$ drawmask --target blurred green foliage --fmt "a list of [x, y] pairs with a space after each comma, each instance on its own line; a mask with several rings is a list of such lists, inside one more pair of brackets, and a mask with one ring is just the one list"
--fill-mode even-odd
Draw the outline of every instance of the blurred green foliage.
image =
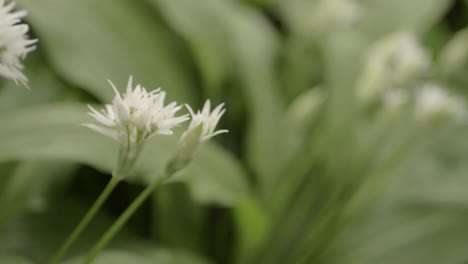
[[[196, 0], [20, 0], [18, 6], [29, 11], [27, 21], [39, 42], [38, 49], [24, 61], [32, 90], [27, 91], [4, 79], [0, 85], [0, 263], [46, 263], [103, 188], [115, 163], [117, 147], [112, 141], [79, 125], [92, 119], [87, 115], [86, 103], [99, 104], [111, 101], [112, 93], [105, 80], [110, 79], [120, 88], [130, 75], [147, 88], [163, 87], [171, 99], [197, 106], [208, 97], [216, 103], [226, 102], [227, 113], [221, 126], [231, 131], [206, 145], [194, 162], [157, 191], [95, 263], [159, 263], [163, 264], [242, 263], [339, 263], [458, 264], [468, 262], [468, 196], [467, 123], [422, 124], [413, 114], [410, 106], [391, 112], [378, 100], [366, 106], [358, 101], [359, 79], [364, 76], [374, 47], [397, 32], [411, 32], [431, 52], [433, 61], [426, 73], [397, 88], [410, 90], [421, 83], [432, 82], [446, 86], [463, 100], [468, 90], [468, 1], [442, 0], [355, 0], [359, 7], [357, 21], [342, 20], [355, 15], [327, 3], [346, 4], [346, 0]], [[147, 143], [132, 175], [120, 186], [63, 263], [77, 263], [112, 222], [153, 178], [175, 149], [179, 135], [171, 137], [155, 137]], [[390, 82], [376, 83], [380, 86], [395, 86]]]

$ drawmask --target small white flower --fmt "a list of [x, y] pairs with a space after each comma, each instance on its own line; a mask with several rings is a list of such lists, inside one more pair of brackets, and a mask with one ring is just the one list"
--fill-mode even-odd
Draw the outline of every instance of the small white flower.
[[446, 89], [435, 84], [425, 84], [417, 90], [415, 106], [416, 118], [424, 120], [440, 117], [448, 117], [456, 120], [460, 120], [466, 116], [466, 110], [463, 101], [455, 96], [450, 94]]
[[25, 58], [28, 53], [34, 50], [37, 39], [29, 39], [27, 35], [29, 28], [28, 24], [22, 24], [20, 20], [27, 15], [27, 11], [12, 11], [15, 6], [15, 2], [13, 1], [6, 6], [4, 0], [0, 0], [0, 76], [14, 80], [17, 84], [19, 83], [27, 87], [27, 77], [23, 74], [22, 70], [24, 67], [21, 60]]
[[164, 107], [165, 92], [159, 89], [148, 92], [145, 88], [139, 85], [133, 88], [132, 81], [132, 77], [130, 77], [128, 83], [126, 91], [122, 96], [115, 86], [109, 81], [110, 84], [114, 90], [115, 94], [112, 104], [106, 105], [104, 109], [99, 112], [91, 106], [88, 106], [92, 112], [88, 113], [98, 121], [101, 125], [89, 124], [84, 125], [100, 133], [119, 141], [125, 141], [130, 138], [130, 144], [135, 143], [141, 143], [146, 139], [157, 134], [171, 135], [174, 127], [189, 119], [188, 115], [174, 116], [182, 107], [173, 102]]
[[210, 110], [211, 106], [210, 100], [207, 100], [204, 105], [202, 111], [197, 111], [196, 114], [189, 105], [185, 105], [189, 111], [191, 115], [191, 122], [187, 130], [183, 135], [181, 141], [185, 136], [191, 129], [195, 128], [200, 125], [202, 125], [202, 130], [200, 138], [200, 142], [206, 141], [212, 137], [223, 133], [227, 133], [229, 131], [224, 129], [215, 131], [217, 125], [220, 119], [225, 112], [224, 103], [221, 104], [214, 108], [213, 111]]

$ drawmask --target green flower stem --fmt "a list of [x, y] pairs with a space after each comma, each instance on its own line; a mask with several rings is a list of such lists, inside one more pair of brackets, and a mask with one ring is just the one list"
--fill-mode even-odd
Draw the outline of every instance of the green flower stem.
[[54, 256], [50, 262], [50, 264], [55, 264], [59, 262], [62, 257], [66, 254], [68, 250], [71, 246], [76, 240], [87, 226], [97, 212], [102, 206], [114, 189], [120, 181], [120, 177], [112, 177], [100, 195], [86, 214], [82, 219], [78, 225], [68, 237], [65, 242]]
[[166, 169], [163, 173], [159, 174], [155, 181], [154, 181], [144, 189], [144, 190], [119, 217], [100, 239], [91, 250], [86, 257], [83, 263], [88, 264], [92, 262], [99, 253], [109, 242], [122, 228], [129, 219], [138, 209], [142, 204], [153, 192], [163, 181], [171, 176], [175, 171], [169, 172]]
[[90, 251], [86, 257], [83, 263], [87, 264], [91, 263], [110, 241], [122, 228], [130, 218], [161, 183], [188, 165], [199, 148], [201, 135], [203, 126], [200, 123], [197, 127], [190, 129], [179, 145], [178, 149], [174, 156], [168, 161], [163, 170], [159, 173], [154, 181], [143, 190], [138, 196], [103, 235]]

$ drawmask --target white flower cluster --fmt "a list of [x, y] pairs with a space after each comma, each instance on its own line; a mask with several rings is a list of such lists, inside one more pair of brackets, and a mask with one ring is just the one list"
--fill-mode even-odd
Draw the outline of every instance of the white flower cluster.
[[35, 49], [36, 39], [29, 39], [27, 35], [30, 26], [21, 23], [21, 19], [28, 15], [25, 10], [12, 12], [16, 2], [12, 2], [5, 6], [5, 0], [0, 0], [0, 75], [6, 78], [14, 80], [17, 84], [19, 83], [27, 87], [27, 77], [22, 73], [23, 65], [21, 61], [30, 52]]
[[[122, 96], [115, 86], [109, 81], [115, 93], [112, 103], [105, 106], [105, 109], [98, 111], [90, 105], [89, 107], [91, 111], [89, 114], [97, 120], [100, 124], [83, 124], [86, 126], [100, 133], [120, 142], [132, 145], [141, 143], [146, 139], [157, 134], [166, 135], [173, 135], [172, 129], [189, 119], [189, 114], [176, 116], [176, 113], [183, 107], [175, 102], [164, 105], [166, 93], [159, 89], [148, 92], [143, 86], [137, 85], [133, 89], [132, 78], [130, 76], [126, 91]], [[188, 104], [187, 107], [192, 115], [192, 121], [189, 127], [189, 130], [201, 124], [203, 126], [200, 141], [204, 141], [218, 134], [228, 132], [225, 130], [215, 131], [217, 124], [224, 113], [223, 104], [219, 105], [210, 114], [210, 102], [207, 101], [202, 111], [195, 114]]]
[[432, 83], [428, 83], [421, 86], [417, 91], [415, 104], [416, 118], [426, 120], [429, 118], [448, 118], [456, 120], [463, 120], [466, 116], [466, 109], [464, 104], [462, 100], [454, 95], [449, 93], [447, 89], [440, 86]]
[[370, 50], [364, 66], [364, 71], [358, 81], [358, 99], [362, 102], [368, 102], [379, 97], [381, 93], [385, 93], [392, 89], [400, 89], [420, 80], [428, 71], [431, 65], [431, 56], [420, 44], [417, 38], [414, 34], [407, 32], [397, 32], [376, 43]]

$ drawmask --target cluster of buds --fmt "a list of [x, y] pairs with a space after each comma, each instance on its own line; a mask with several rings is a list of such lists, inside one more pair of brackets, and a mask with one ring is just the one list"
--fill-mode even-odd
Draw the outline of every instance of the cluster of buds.
[[13, 80], [18, 84], [21, 84], [27, 87], [27, 77], [23, 74], [22, 70], [24, 67], [21, 60], [25, 58], [27, 54], [35, 49], [36, 39], [29, 39], [27, 33], [29, 30], [29, 26], [21, 23], [21, 19], [27, 15], [27, 12], [23, 10], [14, 12], [15, 2], [12, 2], [5, 6], [5, 0], [0, 0], [0, 75], [6, 78]]
[[[100, 112], [91, 106], [89, 114], [97, 120], [99, 124], [88, 123], [83, 125], [95, 131], [111, 138], [119, 142], [120, 146], [120, 150], [118, 166], [114, 172], [115, 177], [121, 177], [121, 175], [126, 175], [136, 160], [141, 150], [145, 140], [155, 135], [172, 135], [175, 127], [190, 119], [189, 114], [176, 116], [183, 106], [173, 102], [166, 105], [165, 102], [166, 93], [160, 89], [153, 90], [148, 92], [145, 88], [140, 85], [133, 86], [132, 77], [130, 77], [127, 85], [126, 92], [121, 95], [113, 83], [109, 81], [115, 93], [112, 103], [107, 105]], [[187, 136], [198, 130], [195, 144], [189, 143], [195, 146], [192, 150], [185, 152], [191, 152], [190, 157], [195, 152], [199, 144], [218, 134], [227, 132], [227, 130], [221, 130], [215, 131], [217, 125], [224, 112], [224, 104], [220, 104], [212, 112], [210, 109], [210, 102], [208, 99], [205, 104], [202, 111], [194, 112], [190, 106], [186, 105], [191, 115], [192, 120], [187, 131], [183, 135], [181, 139], [181, 145], [187, 145], [187, 140], [194, 140], [192, 136]]]

